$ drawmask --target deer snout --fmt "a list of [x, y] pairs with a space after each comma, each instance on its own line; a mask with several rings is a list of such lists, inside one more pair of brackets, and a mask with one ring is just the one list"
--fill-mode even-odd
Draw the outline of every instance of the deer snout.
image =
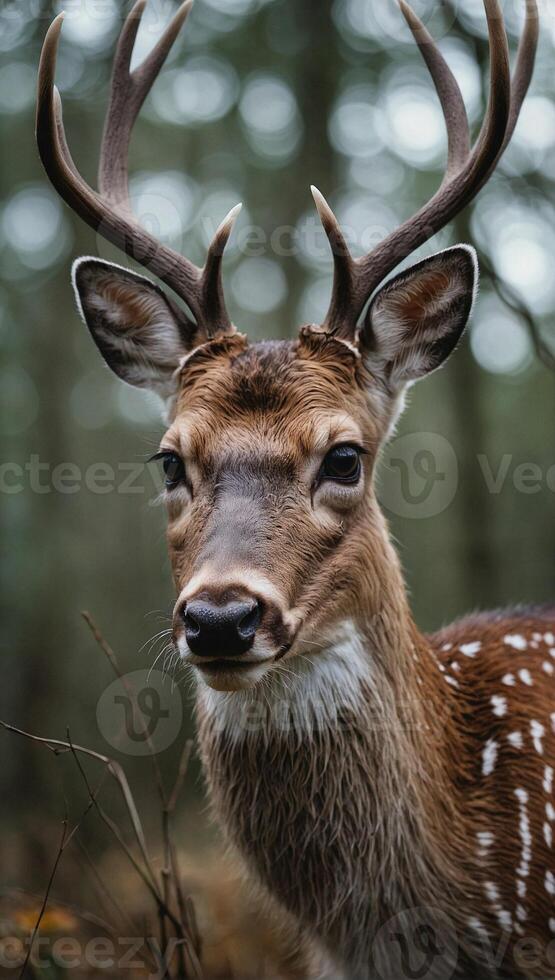
[[261, 607], [259, 601], [254, 598], [247, 600], [236, 600], [218, 603], [206, 597], [187, 601], [182, 608], [182, 614], [185, 630], [185, 638], [190, 649], [196, 656], [215, 658], [237, 657], [247, 652], [253, 645], [257, 629], [261, 620]]

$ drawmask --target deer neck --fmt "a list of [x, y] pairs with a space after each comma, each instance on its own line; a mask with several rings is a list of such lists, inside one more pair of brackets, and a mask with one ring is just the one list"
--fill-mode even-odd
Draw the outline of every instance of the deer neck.
[[381, 602], [369, 608], [362, 603], [338, 624], [328, 644], [286, 662], [259, 691], [228, 694], [200, 689], [198, 699], [200, 741], [212, 803], [230, 841], [240, 851], [260, 881], [309, 927], [332, 940], [350, 962], [369, 962], [360, 937], [374, 935], [378, 922], [407, 908], [433, 905], [455, 914], [466, 883], [461, 881], [464, 810], [453, 776], [460, 768], [463, 747], [458, 741], [454, 699], [430, 647], [411, 619], [396, 557], [390, 549], [383, 555]]

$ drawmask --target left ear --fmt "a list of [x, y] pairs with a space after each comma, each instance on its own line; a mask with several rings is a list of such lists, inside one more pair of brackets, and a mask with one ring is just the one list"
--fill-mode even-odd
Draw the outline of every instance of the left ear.
[[387, 282], [373, 298], [360, 333], [359, 342], [363, 359], [369, 371], [382, 379], [393, 390], [422, 377], [440, 367], [457, 345], [470, 316], [478, 283], [478, 265], [475, 249], [466, 245], [458, 245], [431, 256]]

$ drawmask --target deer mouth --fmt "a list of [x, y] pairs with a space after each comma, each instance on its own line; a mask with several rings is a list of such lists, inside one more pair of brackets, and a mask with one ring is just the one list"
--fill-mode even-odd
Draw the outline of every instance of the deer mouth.
[[249, 689], [255, 686], [267, 672], [275, 658], [271, 656], [263, 659], [237, 660], [222, 658], [216, 658], [199, 662], [197, 658], [186, 658], [197, 670], [204, 684], [216, 690], [229, 692]]

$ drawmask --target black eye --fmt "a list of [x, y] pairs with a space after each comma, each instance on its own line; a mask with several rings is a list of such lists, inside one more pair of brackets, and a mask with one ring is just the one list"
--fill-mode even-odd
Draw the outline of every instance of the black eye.
[[185, 471], [183, 462], [177, 454], [173, 453], [168, 453], [163, 455], [163, 467], [166, 479], [165, 478], [166, 488], [174, 488], [185, 476]]
[[323, 462], [320, 474], [320, 479], [328, 479], [344, 483], [354, 483], [358, 482], [361, 470], [360, 451], [355, 447], [351, 445], [340, 445], [331, 449], [326, 456]]

